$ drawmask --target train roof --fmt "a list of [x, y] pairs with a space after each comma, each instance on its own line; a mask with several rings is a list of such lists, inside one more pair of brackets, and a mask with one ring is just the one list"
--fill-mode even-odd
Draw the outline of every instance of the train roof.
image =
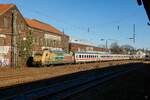
[[63, 50], [47, 50], [50, 52], [57, 53], [61, 53], [65, 54], [68, 53]]
[[83, 51], [79, 52], [75, 52], [73, 53], [84, 54], [111, 54], [108, 52], [104, 52], [92, 51]]
[[97, 54], [99, 53], [93, 52], [75, 52], [75, 54]]

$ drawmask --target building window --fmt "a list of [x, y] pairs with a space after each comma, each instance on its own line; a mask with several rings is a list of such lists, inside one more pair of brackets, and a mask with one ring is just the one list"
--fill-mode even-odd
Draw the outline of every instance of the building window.
[[59, 41], [56, 41], [56, 45], [59, 46]]
[[44, 39], [44, 46], [48, 46], [48, 39]]
[[40, 45], [43, 46], [43, 39], [41, 37], [40, 41]]
[[53, 40], [53, 43], [55, 47], [56, 45], [56, 40]]
[[44, 39], [43, 42], [43, 46], [46, 46], [46, 39]]
[[58, 41], [58, 45], [61, 46], [61, 41]]
[[79, 55], [79, 58], [81, 58], [81, 55]]
[[0, 38], [0, 46], [4, 46], [4, 38]]
[[21, 26], [20, 29], [23, 30], [25, 29], [25, 26], [23, 22], [21, 22]]
[[4, 18], [4, 27], [7, 28], [8, 26], [8, 20], [5, 16]]
[[36, 38], [33, 37], [33, 44], [36, 44]]
[[49, 38], [48, 42], [48, 46], [51, 46], [51, 40]]
[[36, 44], [39, 45], [40, 40], [41, 39], [37, 37], [37, 39]]

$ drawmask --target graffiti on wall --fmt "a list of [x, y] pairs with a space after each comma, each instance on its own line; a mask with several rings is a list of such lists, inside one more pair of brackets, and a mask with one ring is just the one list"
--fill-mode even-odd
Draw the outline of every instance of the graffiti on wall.
[[0, 57], [0, 67], [7, 66], [9, 65], [9, 59]]
[[7, 66], [11, 63], [9, 63], [9, 58], [7, 58], [8, 52], [9, 54], [9, 48], [11, 47], [7, 46], [0, 46], [0, 67]]
[[0, 46], [0, 54], [8, 54], [9, 48], [11, 47], [7, 46]]

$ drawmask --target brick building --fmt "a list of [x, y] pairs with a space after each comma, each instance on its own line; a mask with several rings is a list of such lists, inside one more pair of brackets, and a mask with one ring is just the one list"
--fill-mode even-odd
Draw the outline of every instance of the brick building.
[[28, 25], [28, 29], [32, 32], [33, 36], [33, 43], [34, 41], [33, 45], [34, 43], [33, 47], [33, 51], [39, 51], [47, 48], [48, 49], [53, 49], [60, 50], [62, 49], [66, 51], [67, 53], [69, 48], [68, 42], [69, 40], [69, 36], [66, 35], [62, 32], [50, 25], [42, 22], [35, 19], [26, 19], [27, 25]]
[[94, 46], [86, 44], [74, 43], [69, 43], [69, 50], [73, 52], [86, 51], [91, 51], [104, 52], [109, 52], [109, 50], [104, 48], [101, 48]]
[[47, 48], [52, 49], [62, 49], [66, 51], [70, 50], [69, 49], [69, 45], [68, 40], [69, 42], [69, 36], [66, 35], [62, 32], [50, 25], [39, 21], [34, 19], [33, 20], [29, 19], [25, 19], [20, 12], [16, 6], [17, 5], [9, 4], [0, 4], [0, 66], [6, 66], [14, 65], [16, 66], [15, 62], [17, 62], [18, 58], [18, 52], [17, 47], [18, 37], [20, 38], [18, 39], [26, 40], [26, 35], [28, 32], [32, 32], [33, 36], [33, 52], [40, 51], [43, 49]]

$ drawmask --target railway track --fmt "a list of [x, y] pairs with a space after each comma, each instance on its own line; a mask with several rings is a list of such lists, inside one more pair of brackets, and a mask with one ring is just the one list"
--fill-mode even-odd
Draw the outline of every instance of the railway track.
[[[77, 65], [68, 65], [70, 66], [68, 69], [67, 65], [53, 66], [53, 68], [48, 67], [42, 68], [21, 69], [19, 70], [11, 69], [5, 70], [7, 69], [1, 69], [0, 74], [0, 88], [3, 87], [13, 86], [14, 85], [28, 83], [34, 81], [43, 80], [48, 78], [52, 78], [57, 76], [61, 76], [65, 74], [64, 72], [66, 72], [66, 74], [76, 73], [81, 71], [90, 70], [95, 68], [97, 69], [100, 65], [100, 68], [102, 68], [106, 66], [113, 66], [117, 65], [115, 63], [122, 64], [126, 64], [126, 62], [119, 61], [119, 62], [117, 61], [113, 63], [113, 62], [109, 61], [111, 62], [102, 62], [101, 64], [97, 63], [91, 63], [87, 64], [87, 63]], [[62, 66], [60, 69], [59, 71], [58, 68], [59, 67]], [[136, 62], [131, 62], [134, 63]], [[90, 67], [91, 66], [93, 67]], [[45, 70], [46, 69], [48, 70]], [[53, 70], [50, 70], [51, 69]], [[54, 70], [55, 69], [57, 70]], [[75, 70], [72, 70], [73, 69]]]
[[[9, 99], [19, 99], [17, 100], [24, 99], [32, 99], [45, 98], [57, 100], [64, 99], [74, 95], [81, 92], [85, 91], [90, 88], [95, 87], [95, 86], [105, 84], [105, 82], [109, 81], [115, 78], [132, 71], [139, 69], [141, 67], [130, 67], [129, 68], [130, 64], [126, 64], [128, 65], [124, 65], [124, 67], [118, 67], [117, 69], [111, 70], [97, 71], [86, 73], [86, 74], [84, 73], [79, 76], [75, 75], [67, 79], [59, 81], [60, 82], [51, 82], [50, 80], [46, 81], [43, 82], [45, 82], [43, 85], [42, 81], [28, 84], [26, 84], [19, 86], [9, 88], [0, 90], [0, 98], [4, 100]], [[35, 85], [36, 83], [36, 87], [32, 87]]]
[[[24, 78], [26, 76], [26, 74], [15, 73], [15, 74], [12, 74], [12, 73], [7, 73], [7, 75], [3, 75], [4, 74], [0, 75], [0, 81], [2, 78], [3, 80], [16, 79], [21, 77], [21, 78]], [[33, 74], [32, 73], [28, 73], [28, 76], [33, 76]], [[107, 63], [107, 61], [102, 61], [101, 63]], [[109, 61], [110, 64], [112, 64], [114, 61]], [[119, 61], [115, 61], [115, 62], [119, 62]], [[40, 74], [40, 73], [37, 73], [37, 74]], [[84, 62], [83, 64], [85, 64]], [[81, 63], [80, 65], [82, 65]], [[49, 66], [50, 68], [51, 66]], [[56, 67], [58, 67], [57, 65]], [[61, 65], [60, 66], [61, 66]], [[63, 65], [62, 65], [63, 66]], [[6, 73], [5, 73], [6, 74]]]

